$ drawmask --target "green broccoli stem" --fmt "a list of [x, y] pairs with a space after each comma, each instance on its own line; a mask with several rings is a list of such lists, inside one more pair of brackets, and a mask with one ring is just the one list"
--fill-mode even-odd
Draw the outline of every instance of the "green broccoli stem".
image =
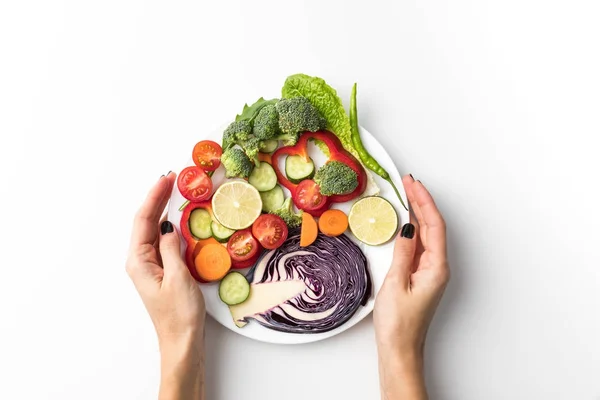
[[405, 204], [396, 186], [392, 180], [389, 176], [386, 180], [390, 183], [394, 190], [402, 205], [407, 211], [409, 210]]

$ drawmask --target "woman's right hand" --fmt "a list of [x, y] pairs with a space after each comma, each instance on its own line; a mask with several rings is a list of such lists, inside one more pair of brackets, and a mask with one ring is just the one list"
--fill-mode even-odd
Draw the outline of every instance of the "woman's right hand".
[[404, 225], [396, 240], [391, 267], [376, 300], [374, 312], [374, 321], [379, 357], [382, 397], [392, 399], [402, 398], [419, 399], [427, 398], [423, 377], [423, 349], [428, 328], [448, 282], [450, 275], [446, 251], [446, 234], [445, 223], [430, 194], [424, 186], [410, 176], [405, 176], [403, 182], [407, 196], [419, 226], [408, 223]]

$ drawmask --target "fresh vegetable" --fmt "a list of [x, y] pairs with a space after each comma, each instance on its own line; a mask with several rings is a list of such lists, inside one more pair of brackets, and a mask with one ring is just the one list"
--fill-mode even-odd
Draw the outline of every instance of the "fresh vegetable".
[[221, 158], [221, 161], [226, 170], [226, 177], [229, 178], [239, 177], [240, 178], [247, 178], [250, 174], [253, 168], [252, 164], [250, 160], [244, 151], [238, 148], [232, 148], [224, 151], [224, 152]]
[[314, 180], [303, 180], [297, 187], [293, 194], [293, 198], [294, 202], [298, 208], [315, 216], [320, 216], [329, 206], [329, 197], [323, 195], [318, 185]]
[[249, 139], [252, 132], [252, 126], [250, 122], [246, 120], [236, 120], [229, 125], [225, 130], [223, 134], [222, 148], [226, 150], [236, 145], [236, 144], [240, 145]]
[[299, 183], [306, 179], [310, 179], [314, 176], [315, 168], [313, 160], [309, 156], [308, 161], [305, 157], [298, 155], [291, 155], [286, 157], [285, 166], [285, 170], [287, 178], [293, 183]]
[[266, 140], [261, 142], [260, 147], [260, 152], [263, 153], [271, 153], [276, 150], [279, 145], [279, 141], [274, 139], [272, 140]]
[[193, 247], [193, 249], [192, 254], [194, 259], [198, 254], [202, 247], [203, 247], [209, 244], [221, 244], [213, 237], [206, 239], [198, 240]]
[[282, 206], [285, 199], [284, 193], [282, 188], [278, 184], [272, 189], [265, 192], [261, 192], [260, 195], [262, 202], [262, 211], [268, 213], [272, 212], [276, 210]]
[[314, 181], [319, 185], [321, 194], [328, 196], [337, 195], [342, 195], [350, 193], [354, 191], [358, 185], [358, 180], [357, 173], [347, 165], [339, 161], [334, 160], [326, 163], [317, 171], [314, 177]]
[[300, 246], [305, 247], [311, 245], [316, 239], [318, 235], [319, 230], [317, 224], [313, 216], [307, 213], [303, 213], [302, 218], [301, 232], [300, 241]]
[[209, 198], [212, 192], [213, 186], [211, 178], [207, 175], [205, 171], [196, 166], [190, 166], [183, 169], [179, 175], [177, 181], [177, 186], [182, 196], [191, 201], [198, 202]]
[[185, 261], [191, 275], [199, 282], [205, 282], [197, 273], [195, 265], [195, 258], [201, 247], [207, 244], [211, 241], [217, 243], [215, 239], [211, 238], [203, 240], [199, 240], [191, 233], [189, 223], [192, 212], [198, 209], [206, 210], [211, 214], [211, 205], [210, 201], [204, 201], [202, 202], [190, 202], [184, 209], [180, 221], [180, 232], [186, 244]]
[[279, 216], [282, 220], [283, 219], [289, 228], [294, 228], [300, 226], [302, 219], [302, 212], [298, 213], [295, 213], [292, 206], [292, 198], [287, 198], [283, 203], [281, 207], [269, 213]]
[[201, 208], [197, 208], [191, 212], [188, 222], [190, 231], [195, 238], [200, 239], [209, 239], [212, 235], [212, 231], [211, 227], [212, 219], [210, 213], [205, 209]]
[[216, 190], [212, 198], [212, 209], [214, 217], [224, 226], [230, 229], [238, 230], [247, 228], [256, 220], [261, 213], [262, 207], [262, 201], [259, 193], [256, 188], [244, 181], [240, 180], [232, 180], [224, 183]]
[[350, 229], [356, 238], [362, 242], [369, 245], [379, 245], [388, 241], [395, 235], [398, 225], [398, 218], [393, 206], [388, 201], [381, 197], [377, 196], [370, 196], [361, 199], [354, 203], [350, 210], [348, 217], [348, 221]]
[[315, 242], [307, 247], [300, 247], [300, 229], [290, 231], [289, 239], [279, 248], [266, 253], [247, 275], [250, 285], [250, 297], [243, 303], [229, 308], [236, 326], [243, 327], [251, 318], [269, 329], [292, 333], [315, 333], [326, 332], [336, 328], [348, 321], [360, 307], [366, 305], [371, 295], [372, 286], [365, 256], [357, 245], [345, 235], [330, 237], [319, 234]]
[[230, 237], [235, 233], [235, 230], [230, 229], [225, 227], [218, 222], [216, 221], [212, 221], [210, 226], [211, 228], [212, 234], [215, 239], [220, 242], [227, 242]]
[[231, 271], [219, 282], [219, 298], [226, 304], [232, 306], [242, 303], [249, 297], [250, 291], [250, 286], [245, 276], [239, 272]]
[[254, 264], [258, 258], [262, 250], [262, 249], [257, 240], [253, 236], [250, 229], [246, 229], [235, 232], [229, 239], [226, 248], [232, 260], [232, 268], [237, 269], [246, 268]]
[[252, 224], [252, 233], [253, 235], [265, 249], [271, 250], [280, 247], [287, 238], [288, 234], [288, 228], [286, 222], [279, 216], [271, 214], [263, 214]]
[[261, 162], [265, 162], [269, 164], [273, 163], [272, 162], [271, 154], [263, 153], [262, 152], [258, 154], [258, 160]]
[[350, 122], [345, 110], [343, 104], [336, 91], [322, 79], [317, 77], [313, 77], [303, 74], [295, 74], [287, 78], [282, 89], [282, 98], [294, 98], [300, 96], [305, 97], [319, 112], [324, 117], [326, 121], [327, 128], [333, 132], [339, 139], [344, 148], [358, 159], [358, 154], [352, 146]]
[[307, 150], [307, 142], [312, 139], [317, 139], [321, 141], [327, 146], [330, 151], [330, 155], [328, 161], [339, 161], [351, 168], [357, 175], [358, 185], [355, 190], [350, 193], [341, 195], [334, 195], [330, 197], [330, 202], [344, 202], [352, 200], [356, 198], [363, 193], [367, 185], [367, 181], [366, 172], [358, 160], [343, 148], [338, 138], [330, 132], [322, 131], [313, 133], [309, 132], [303, 134], [298, 142], [295, 146], [287, 147], [282, 147], [273, 153], [272, 158], [272, 165], [276, 173], [280, 183], [294, 194], [298, 185], [293, 183], [284, 175], [279, 167], [279, 158], [283, 156], [298, 155], [309, 161]]
[[324, 212], [319, 219], [318, 224], [319, 230], [325, 235], [334, 237], [343, 234], [347, 230], [348, 226], [348, 218], [344, 212], [340, 210], [336, 209], [331, 209]]
[[220, 164], [220, 158], [222, 154], [222, 149], [220, 145], [213, 141], [209, 140], [202, 140], [195, 145], [192, 154], [192, 158], [195, 165], [207, 172], [216, 170]]
[[225, 276], [231, 267], [231, 259], [225, 247], [220, 244], [207, 244], [201, 248], [198, 254], [195, 258], [195, 265], [198, 275], [204, 280], [208, 282], [219, 280]]
[[304, 97], [299, 96], [294, 98], [283, 99], [278, 102], [275, 107], [279, 117], [278, 122], [279, 128], [283, 134], [295, 134], [299, 132], [316, 132], [325, 128], [326, 124], [325, 120], [318, 110], [314, 107], [308, 99]]
[[245, 120], [249, 122], [253, 121], [262, 108], [268, 105], [277, 103], [278, 99], [265, 100], [265, 99], [261, 97], [254, 103], [250, 107], [246, 103], [244, 107], [242, 113], [236, 116], [235, 121]]
[[252, 131], [255, 136], [256, 137], [261, 140], [270, 140], [280, 134], [279, 123], [279, 115], [275, 105], [271, 104], [262, 108], [258, 114], [254, 122]]
[[358, 154], [359, 157], [364, 166], [368, 168], [390, 183], [394, 190], [403, 207], [408, 210], [396, 186], [388, 173], [366, 149], [363, 144], [360, 136], [358, 120], [357, 105], [357, 84], [355, 83], [352, 89], [350, 104], [350, 112], [351, 136], [353, 146]]
[[249, 177], [248, 182], [253, 186], [260, 192], [268, 191], [274, 188], [277, 184], [277, 177], [272, 167], [269, 163], [265, 162], [260, 162], [256, 164]]

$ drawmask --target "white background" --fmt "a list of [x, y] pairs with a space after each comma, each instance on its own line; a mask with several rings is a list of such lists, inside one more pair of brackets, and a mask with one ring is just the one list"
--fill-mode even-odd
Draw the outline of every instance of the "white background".
[[[0, 344], [0, 399], [156, 399], [159, 355], [152, 326], [124, 268], [132, 216], [151, 185], [162, 174], [179, 168], [205, 131], [232, 118], [244, 104], [262, 96], [277, 96], [286, 75], [302, 72], [323, 77], [347, 100], [352, 83], [359, 82], [359, 115], [362, 124], [387, 146], [402, 174], [411, 172], [431, 190], [447, 220], [453, 278], [428, 336], [426, 377], [432, 399], [480, 400], [529, 399], [600, 400], [600, 266], [596, 253], [600, 242], [598, 137], [600, 100], [598, 1], [485, 0], [427, 1], [100, 1], [67, 1], [3, 1], [0, 6], [0, 201], [4, 214], [1, 225]], [[371, 317], [347, 332], [322, 343], [291, 347], [268, 345], [248, 340], [209, 321], [207, 328], [208, 400], [378, 399], [376, 357]]]

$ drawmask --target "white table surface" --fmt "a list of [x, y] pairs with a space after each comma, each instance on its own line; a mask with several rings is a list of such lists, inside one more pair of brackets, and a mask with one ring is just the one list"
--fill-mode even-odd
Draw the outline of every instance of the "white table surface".
[[[177, 170], [206, 130], [232, 118], [244, 104], [262, 96], [277, 96], [286, 76], [299, 71], [320, 76], [337, 88], [347, 104], [352, 83], [358, 81], [360, 122], [386, 145], [402, 173], [411, 172], [431, 190], [447, 220], [453, 277], [428, 337], [426, 375], [432, 399], [480, 400], [531, 399], [600, 400], [600, 303], [598, 138], [600, 99], [598, 2], [588, 1], [328, 1], [263, 2], [125, 1], [7, 1], [0, 4], [0, 201], [4, 214], [0, 236], [2, 276], [0, 291], [0, 399], [154, 399], [157, 393], [159, 357], [153, 328], [124, 268], [132, 217], [149, 187], [168, 169]], [[285, 347], [251, 341], [207, 322], [207, 388], [209, 400], [378, 399], [377, 367], [372, 322], [370, 317], [345, 334], [317, 344]]]

